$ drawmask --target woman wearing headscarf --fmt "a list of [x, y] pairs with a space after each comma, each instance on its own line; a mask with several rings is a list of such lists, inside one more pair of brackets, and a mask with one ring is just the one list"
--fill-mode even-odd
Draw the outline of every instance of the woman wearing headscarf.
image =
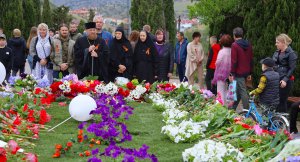
[[157, 30], [155, 35], [156, 37], [156, 39], [155, 46], [158, 54], [156, 60], [157, 58], [158, 68], [158, 72], [157, 77], [158, 75], [158, 81], [169, 81], [169, 79], [172, 75], [174, 62], [174, 51], [171, 45], [170, 44], [165, 42], [165, 36], [163, 30], [159, 29], [160, 30]]
[[33, 57], [33, 68], [32, 73], [37, 79], [41, 79], [42, 78], [46, 75], [51, 84], [53, 80], [53, 74], [52, 76], [53, 71], [53, 67], [51, 65], [50, 58], [50, 54], [55, 51], [54, 50], [53, 42], [53, 38], [50, 38], [49, 34], [48, 27], [45, 23], [42, 23], [38, 25], [38, 36], [33, 38], [32, 39], [30, 46], [30, 53]]
[[110, 81], [114, 81], [115, 77], [123, 77], [127, 78], [131, 80], [132, 78], [132, 61], [133, 51], [131, 45], [129, 41], [125, 36], [124, 31], [122, 28], [117, 28], [115, 32], [115, 37], [112, 42], [110, 47], [110, 51], [111, 53], [110, 57], [111, 62], [110, 63], [112, 68], [109, 69], [110, 79]]
[[140, 33], [140, 37], [137, 44], [136, 45], [133, 58], [134, 62], [134, 75], [139, 81], [140, 82], [145, 81], [151, 83], [153, 83], [157, 77], [157, 68], [156, 60], [157, 52], [155, 48], [154, 44], [149, 35], [146, 31], [141, 31]]

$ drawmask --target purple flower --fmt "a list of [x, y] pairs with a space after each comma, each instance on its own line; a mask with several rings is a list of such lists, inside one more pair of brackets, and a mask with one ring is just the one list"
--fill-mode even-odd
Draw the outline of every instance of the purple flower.
[[134, 156], [130, 155], [125, 155], [123, 160], [121, 161], [124, 162], [135, 162], [135, 160]]
[[75, 74], [70, 74], [62, 78], [62, 82], [67, 81], [71, 81], [75, 83], [79, 81], [78, 78], [79, 77]]
[[50, 86], [50, 83], [48, 79], [46, 79], [42, 78], [42, 79], [37, 80], [37, 86], [41, 88], [44, 88]]
[[10, 76], [8, 81], [10, 85], [15, 85], [16, 80], [21, 79], [19, 76]]
[[97, 148], [93, 150], [92, 151], [92, 155], [96, 155], [99, 154], [99, 149]]
[[88, 122], [83, 122], [78, 125], [78, 129], [81, 129], [82, 130], [87, 123]]
[[212, 91], [206, 90], [201, 91], [203, 92], [203, 93], [204, 98], [208, 99], [206, 98], [211, 98], [215, 95], [211, 92]]
[[95, 157], [93, 157], [89, 159], [88, 158], [88, 162], [102, 162], [102, 160], [97, 158], [98, 157], [93, 156]]

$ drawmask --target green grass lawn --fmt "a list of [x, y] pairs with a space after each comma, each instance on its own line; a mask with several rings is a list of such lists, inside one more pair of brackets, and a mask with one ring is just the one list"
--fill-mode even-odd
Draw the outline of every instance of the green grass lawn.
[[[169, 140], [165, 135], [161, 134], [161, 128], [164, 124], [162, 120], [161, 112], [159, 112], [151, 107], [151, 105], [146, 103], [131, 103], [130, 105], [135, 108], [134, 113], [126, 123], [131, 134], [133, 138], [132, 141], [126, 142], [122, 144], [123, 146], [136, 148], [140, 148], [144, 143], [150, 147], [149, 152], [155, 154], [158, 158], [159, 161], [166, 162], [178, 162], [182, 161], [182, 153], [185, 149], [194, 146], [190, 143], [184, 144], [177, 144]], [[71, 137], [76, 139], [77, 135], [77, 128], [78, 122], [72, 119], [67, 122], [56, 129], [55, 128], [55, 132], [44, 132], [40, 133], [40, 140], [34, 143], [37, 145], [34, 151], [36, 153], [39, 155], [39, 161], [44, 162], [56, 161], [57, 162], [77, 162], [86, 161], [87, 158], [82, 158], [77, 155], [73, 154], [68, 154], [67, 156], [56, 159], [54, 159], [51, 157], [54, 152], [54, 145], [58, 143], [65, 144]], [[47, 125], [53, 126], [64, 120], [69, 117], [68, 107], [61, 107], [54, 103], [52, 107], [47, 110], [48, 113], [52, 115], [52, 121]], [[101, 146], [99, 151], [103, 151], [106, 146]], [[103, 161], [113, 161], [115, 160], [109, 159], [103, 159]]]

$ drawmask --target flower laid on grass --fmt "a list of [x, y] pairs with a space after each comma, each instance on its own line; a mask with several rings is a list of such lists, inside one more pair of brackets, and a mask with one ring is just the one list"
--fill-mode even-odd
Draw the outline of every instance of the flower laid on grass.
[[244, 158], [244, 155], [238, 149], [227, 143], [227, 144], [221, 142], [217, 142], [212, 140], [203, 140], [198, 143], [191, 148], [187, 149], [182, 153], [183, 159], [184, 162], [199, 162], [216, 161], [220, 162], [233, 161], [241, 162]]
[[162, 133], [168, 135], [170, 139], [176, 143], [183, 142], [191, 142], [196, 140], [202, 137], [202, 138], [206, 136], [204, 134], [209, 123], [209, 121], [198, 122], [194, 122], [191, 120], [187, 121], [185, 120], [183, 121], [177, 125], [175, 124], [168, 124], [162, 127]]

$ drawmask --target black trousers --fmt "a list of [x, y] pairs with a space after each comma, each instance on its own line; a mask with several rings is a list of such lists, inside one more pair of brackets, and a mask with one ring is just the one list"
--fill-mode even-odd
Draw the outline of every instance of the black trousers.
[[299, 102], [292, 104], [290, 114], [290, 132], [293, 133], [298, 133], [298, 130], [296, 126], [298, 114], [299, 111], [300, 113], [300, 107], [299, 109], [300, 102]]
[[211, 81], [213, 80], [214, 76], [214, 74], [215, 70], [213, 69], [207, 68], [205, 80], [207, 88], [207, 89], [211, 91], [212, 93], [217, 94], [217, 87], [216, 85], [212, 85]]
[[278, 112], [282, 112], [286, 113], [287, 111], [287, 102], [289, 95], [290, 92], [293, 86], [293, 81], [289, 80], [288, 82], [287, 80], [287, 84], [285, 88], [280, 88], [279, 92], [280, 102], [278, 108], [277, 112], [278, 110]]

